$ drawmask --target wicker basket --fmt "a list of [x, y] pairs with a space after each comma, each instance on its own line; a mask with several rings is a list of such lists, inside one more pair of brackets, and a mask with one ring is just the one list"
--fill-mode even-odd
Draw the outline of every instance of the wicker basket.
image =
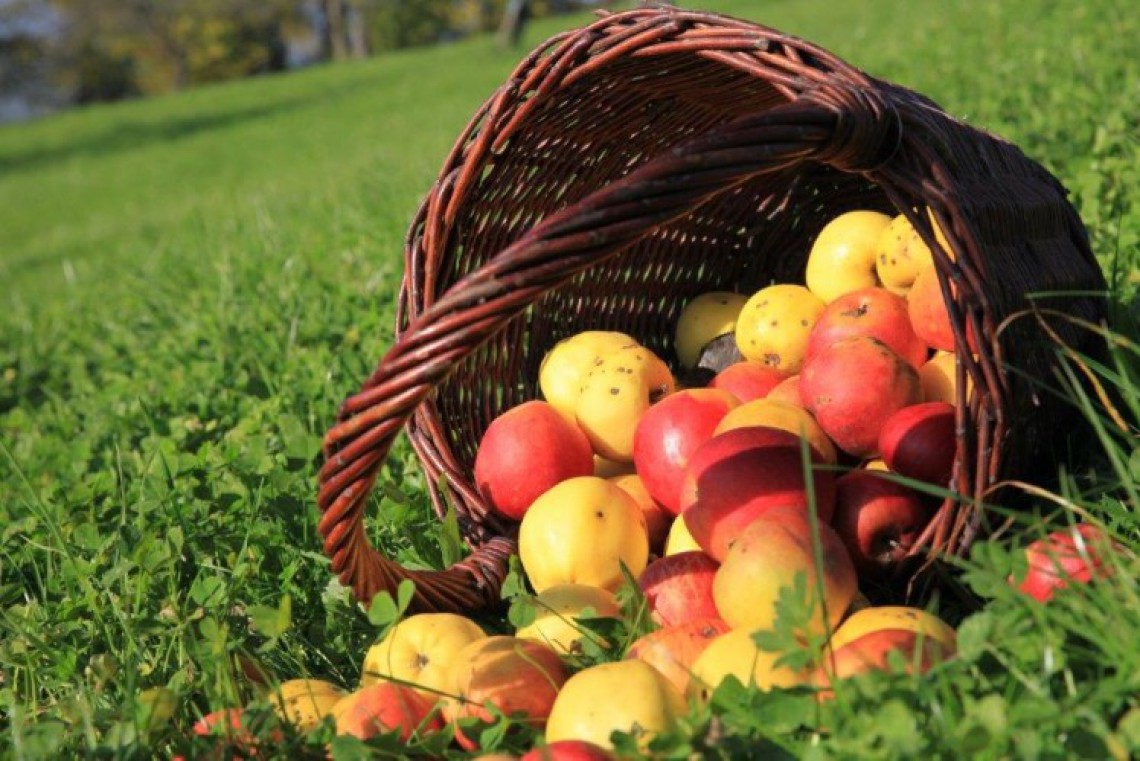
[[[1029, 307], [1028, 293], [1064, 292], [1049, 306], [1090, 321], [1101, 318], [1101, 301], [1085, 294], [1106, 288], [1082, 225], [1057, 180], [1013, 145], [955, 120], [915, 92], [870, 77], [816, 46], [765, 27], [721, 16], [662, 7], [605, 15], [587, 27], [555, 37], [529, 55], [477, 113], [458, 140], [408, 232], [396, 341], [359, 393], [347, 399], [325, 441], [326, 462], [320, 474], [320, 529], [334, 570], [362, 601], [411, 577], [416, 583], [415, 610], [474, 610], [496, 603], [517, 527], [490, 514], [471, 479], [472, 463], [481, 433], [498, 412], [537, 396], [537, 365], [557, 339], [584, 329], [614, 329], [630, 333], [672, 362], [671, 327], [687, 299], [709, 290], [754, 291], [770, 282], [802, 282], [806, 253], [822, 225], [840, 212], [861, 207], [908, 215], [932, 249], [960, 347], [970, 326], [978, 338], [978, 356], [960, 352], [959, 390], [968, 374], [976, 390], [958, 408], [958, 456], [951, 485], [963, 498], [943, 503], [918, 550], [960, 554], [984, 526], [978, 504], [998, 482], [1052, 467], [1051, 439], [1070, 413], [1029, 380], [1049, 376], [1055, 355], [1035, 319], [1006, 319]], [[405, 427], [425, 469], [435, 510], [443, 515], [446, 487], [473, 555], [445, 572], [409, 571], [382, 557], [368, 542], [363, 521], [369, 490], [396, 435]], [[1084, 339], [1066, 320], [1055, 320], [1050, 327], [1077, 349]], [[921, 207], [930, 207], [953, 250], [940, 248]]]

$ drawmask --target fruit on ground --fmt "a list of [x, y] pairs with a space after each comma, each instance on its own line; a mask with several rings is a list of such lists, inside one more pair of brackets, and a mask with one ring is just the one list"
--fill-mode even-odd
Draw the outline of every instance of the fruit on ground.
[[797, 374], [787, 378], [771, 390], [765, 398], [775, 402], [781, 402], [795, 406], [804, 407], [799, 388], [800, 376]]
[[687, 369], [696, 366], [702, 348], [710, 341], [717, 337], [734, 331], [737, 318], [748, 297], [730, 292], [709, 292], [697, 296], [685, 306], [678, 320], [675, 336], [674, 347], [681, 365]]
[[582, 649], [582, 639], [587, 638], [597, 641], [599, 636], [585, 629], [578, 622], [578, 618], [620, 618], [620, 608], [613, 594], [607, 590], [579, 584], [565, 584], [549, 587], [535, 597], [536, 614], [534, 621], [516, 632], [517, 638], [541, 641], [561, 654], [581, 653]]
[[383, 639], [368, 650], [364, 659], [361, 686], [369, 686], [385, 679], [416, 685], [423, 696], [434, 702], [445, 688], [448, 672], [457, 654], [470, 643], [486, 638], [485, 632], [471, 620], [452, 613], [424, 613], [407, 617], [392, 627]]
[[874, 211], [860, 210], [842, 214], [833, 219], [820, 231], [809, 253], [805, 276], [807, 288], [825, 303], [830, 303], [846, 293], [877, 285], [876, 261], [876, 247], [880, 237], [892, 220], [887, 215]]
[[713, 377], [708, 386], [729, 392], [742, 403], [766, 397], [768, 393], [786, 378], [785, 374], [760, 362], [747, 360], [730, 365]]
[[244, 710], [240, 708], [228, 708], [214, 711], [203, 716], [192, 727], [193, 734], [202, 737], [218, 737], [218, 743], [212, 748], [208, 757], [213, 758], [250, 758], [257, 757], [259, 741], [257, 735], [243, 725]]
[[807, 440], [808, 444], [821, 456], [823, 461], [829, 464], [835, 464], [837, 460], [837, 453], [831, 441], [809, 412], [800, 405], [794, 405], [781, 401], [765, 398], [743, 404], [730, 411], [720, 422], [713, 435], [719, 435], [733, 429], [749, 427], [768, 427], [787, 431]]
[[648, 349], [640, 346], [632, 346], [603, 355], [598, 359], [583, 380], [575, 411], [576, 420], [588, 437], [595, 452], [608, 459], [626, 462], [632, 461], [634, 436], [639, 421], [653, 403], [674, 391], [674, 378], [665, 363]]
[[[858, 579], [852, 561], [839, 537], [830, 526], [822, 522], [818, 525], [822, 567], [816, 567], [810, 518], [802, 508], [783, 507], [771, 510], [747, 526], [733, 544], [714, 578], [713, 594], [719, 614], [733, 629], [772, 630], [778, 615], [777, 601], [796, 587], [797, 576], [804, 576], [807, 598], [803, 602], [803, 610], [809, 612], [805, 620], [792, 623], [807, 634], [818, 635], [834, 630], [858, 591]], [[821, 584], [824, 595], [822, 600], [817, 596]]]
[[[762, 427], [750, 427], [728, 431], [709, 440], [696, 451], [687, 468], [681, 503], [686, 526], [701, 549], [717, 561], [723, 561], [731, 543], [737, 539], [745, 527], [772, 508], [792, 506], [807, 514], [809, 502], [799, 437], [786, 431]], [[816, 506], [821, 522], [830, 520], [834, 505], [834, 477], [829, 471], [813, 470], [812, 477]], [[809, 452], [813, 464], [820, 464], [823, 460], [814, 452]]]
[[543, 728], [559, 691], [567, 678], [567, 672], [558, 654], [550, 647], [540, 642], [505, 636], [494, 636], [473, 643], [462, 650], [449, 671], [448, 690], [450, 696], [443, 701], [444, 715], [450, 723], [470, 716], [488, 722], [493, 720], [492, 714], [485, 706], [489, 703], [508, 716], [517, 713], [524, 715], [524, 721], [535, 728]]
[[836, 479], [836, 506], [832, 524], [842, 541], [861, 576], [874, 577], [886, 575], [905, 558], [933, 516], [933, 510], [915, 490], [866, 470], [854, 470]]
[[624, 660], [594, 666], [579, 672], [568, 680], [555, 702], [546, 727], [546, 741], [550, 743], [566, 740], [582, 740], [612, 750], [611, 734], [616, 731], [636, 733], [638, 746], [644, 751], [657, 734], [670, 731], [688, 711], [684, 698], [668, 680], [653, 667], [640, 660]]
[[405, 742], [416, 732], [423, 734], [441, 729], [442, 722], [432, 703], [411, 687], [391, 682], [380, 682], [360, 689], [343, 698], [333, 709], [332, 714], [336, 721], [337, 734], [348, 734], [364, 740], [380, 734], [398, 731], [400, 739]]
[[880, 606], [865, 608], [850, 614], [841, 624], [832, 636], [829, 642], [831, 648], [836, 651], [849, 643], [869, 633], [882, 630], [905, 630], [939, 642], [949, 653], [956, 649], [956, 631], [937, 616], [920, 608], [901, 606]]
[[648, 565], [638, 580], [654, 621], [663, 626], [679, 624], [692, 619], [713, 618], [718, 616], [712, 593], [712, 584], [718, 565], [712, 558], [699, 551], [672, 555], [655, 560]]
[[876, 273], [883, 286], [893, 293], [904, 295], [909, 291], [918, 273], [922, 269], [933, 265], [933, 257], [930, 249], [905, 215], [900, 214], [894, 218], [881, 234], [875, 246], [875, 257]]
[[[1025, 578], [1017, 584], [1017, 589], [1043, 603], [1051, 600], [1058, 590], [1074, 585], [1086, 584], [1109, 574], [1111, 567], [1107, 561], [1116, 548], [1110, 537], [1101, 529], [1091, 524], [1081, 523], [1067, 529], [1052, 532], [1045, 538], [1032, 542], [1026, 549], [1028, 568]], [[1011, 575], [1010, 582], [1017, 583]]]
[[826, 688], [819, 694], [824, 700], [831, 696], [830, 688], [836, 680], [845, 679], [873, 671], [891, 671], [891, 655], [897, 652], [903, 662], [903, 673], [924, 673], [938, 663], [952, 656], [953, 652], [935, 639], [923, 636], [911, 630], [895, 629], [882, 629], [867, 633], [835, 650], [825, 652], [823, 661], [812, 677], [817, 685]]
[[565, 418], [549, 403], [531, 400], [512, 408], [498, 417], [488, 426], [479, 444], [474, 465], [475, 482], [482, 495], [495, 510], [511, 519], [520, 520], [535, 499], [554, 485], [572, 477], [590, 475], [594, 472], [593, 454], [589, 440], [578, 426]]
[[955, 408], [950, 404], [943, 402], [927, 402], [906, 407], [894, 413], [884, 424], [879, 437], [879, 450], [889, 469], [903, 476], [939, 486], [946, 486], [949, 482], [957, 450]]
[[324, 717], [330, 714], [334, 706], [345, 696], [345, 692], [330, 682], [313, 679], [296, 679], [283, 682], [270, 694], [274, 709], [278, 716], [294, 725], [302, 732], [311, 730], [320, 724]]
[[633, 459], [637, 473], [653, 499], [674, 515], [679, 513], [680, 494], [685, 467], [695, 450], [711, 437], [718, 424], [728, 412], [739, 405], [737, 399], [726, 391], [704, 388], [680, 390], [650, 407], [641, 418], [636, 429], [633, 442]]
[[733, 628], [732, 630], [713, 639], [695, 661], [687, 692], [690, 698], [707, 702], [720, 684], [730, 676], [735, 677], [744, 687], [754, 685], [761, 690], [793, 687], [809, 683], [809, 674], [780, 663], [783, 653], [760, 649], [753, 640], [754, 630], [746, 628]]
[[621, 565], [625, 564], [635, 577], [643, 571], [648, 560], [648, 539], [644, 516], [634, 500], [622, 489], [606, 480], [591, 475], [562, 482], [539, 497], [524, 517], [520, 526], [518, 543], [520, 560], [536, 593], [558, 584], [578, 583], [613, 590], [623, 581]]
[[741, 311], [736, 324], [736, 339], [739, 350], [745, 359], [758, 362], [785, 374], [793, 374], [799, 371], [805, 355], [810, 331], [824, 309], [824, 303], [802, 286], [787, 284], [766, 287], [752, 296]]
[[885, 344], [916, 369], [926, 362], [928, 349], [924, 341], [916, 335], [911, 325], [906, 301], [882, 288], [872, 287], [847, 293], [830, 303], [819, 318], [810, 335], [807, 350], [808, 359], [831, 343], [844, 338], [863, 336], [874, 338]]
[[685, 523], [683, 515], [679, 515], [672, 522], [665, 544], [664, 557], [691, 551], [702, 551], [700, 545], [694, 540]]
[[715, 638], [729, 631], [728, 624], [718, 617], [699, 619], [691, 619], [682, 623], [666, 626], [643, 636], [633, 643], [627, 652], [626, 658], [642, 660], [655, 668], [683, 694], [687, 692], [693, 667], [697, 659]]
[[609, 751], [592, 743], [578, 740], [564, 740], [533, 748], [519, 758], [519, 761], [611, 761], [615, 758]]
[[661, 555], [674, 516], [652, 498], [639, 475], [634, 473], [610, 476], [608, 480], [631, 496], [641, 511], [645, 519], [651, 553]]
[[[908, 295], [908, 311], [912, 326], [916, 334], [931, 347], [944, 351], [955, 351], [957, 346], [948, 311], [936, 269], [932, 267], [926, 267], [918, 275]], [[970, 350], [976, 352], [976, 339], [967, 319], [964, 326]]]
[[575, 410], [583, 379], [601, 356], [626, 346], [637, 345], [636, 340], [623, 333], [611, 331], [584, 331], [558, 342], [545, 356], [539, 369], [539, 384], [543, 398], [569, 420], [575, 420]]
[[875, 339], [861, 336], [839, 340], [823, 348], [806, 363], [800, 381], [800, 391], [803, 402], [827, 435], [844, 451], [858, 457], [870, 457], [877, 454], [881, 429], [889, 417], [902, 408], [921, 401], [921, 389], [916, 370], [884, 344]]

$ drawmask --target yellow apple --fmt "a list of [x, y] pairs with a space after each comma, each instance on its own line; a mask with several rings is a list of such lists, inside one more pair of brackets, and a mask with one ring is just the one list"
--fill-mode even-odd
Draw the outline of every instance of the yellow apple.
[[308, 731], [318, 726], [326, 715], [330, 715], [334, 706], [345, 696], [345, 692], [330, 682], [313, 679], [295, 679], [282, 682], [271, 695], [275, 712], [283, 719], [293, 724], [301, 731]]
[[577, 620], [589, 611], [589, 618], [621, 618], [620, 608], [613, 594], [605, 589], [578, 584], [562, 584], [549, 587], [535, 597], [536, 616], [533, 622], [515, 632], [518, 638], [542, 641], [561, 654], [581, 653], [581, 641], [586, 638], [598, 641], [598, 636], [580, 625]]
[[656, 734], [670, 731], [687, 710], [684, 698], [671, 683], [654, 668], [641, 660], [624, 660], [590, 667], [574, 675], [566, 682], [554, 703], [546, 726], [546, 739], [548, 743], [566, 740], [583, 740], [612, 750], [611, 734], [616, 731], [638, 732], [638, 743], [643, 752]]
[[805, 278], [808, 290], [828, 304], [846, 293], [878, 285], [876, 262], [876, 248], [880, 237], [891, 222], [891, 218], [881, 212], [860, 210], [844, 213], [829, 222], [820, 232], [809, 253]]
[[[793, 588], [798, 574], [805, 576], [812, 616], [805, 624], [808, 633], [817, 635], [833, 630], [848, 609], [857, 592], [857, 575], [852, 561], [841, 539], [828, 524], [818, 524], [823, 564], [822, 570], [815, 567], [810, 518], [803, 508], [778, 508], [771, 509], [746, 527], [730, 548], [714, 579], [713, 592], [717, 608], [722, 618], [734, 628], [771, 630], [775, 627], [777, 604], [783, 590]], [[824, 600], [818, 599], [818, 588], [822, 581]]]
[[746, 296], [737, 293], [717, 291], [701, 294], [687, 304], [679, 317], [676, 330], [674, 347], [681, 365], [686, 368], [694, 367], [699, 360], [701, 350], [708, 342], [717, 337], [734, 331], [737, 317], [747, 300]]
[[756, 361], [790, 375], [798, 372], [806, 355], [809, 333], [826, 307], [822, 301], [802, 286], [787, 284], [768, 286], [754, 294], [743, 307], [737, 319], [735, 332], [738, 349], [747, 360]]
[[583, 379], [601, 356], [625, 346], [636, 345], [636, 340], [623, 333], [612, 331], [584, 331], [558, 342], [545, 356], [539, 368], [539, 386], [544, 399], [569, 420], [574, 421], [574, 412]]
[[891, 221], [881, 234], [875, 248], [875, 262], [877, 275], [885, 288], [898, 295], [905, 296], [918, 273], [924, 267], [932, 265], [933, 259], [929, 248], [906, 217], [900, 214]]
[[593, 475], [563, 481], [538, 498], [524, 516], [519, 529], [519, 556], [527, 576], [537, 593], [559, 584], [583, 584], [613, 590], [622, 582], [621, 564], [626, 565], [635, 578], [642, 572], [648, 562], [648, 537], [644, 515], [632, 497], [613, 483]]
[[488, 635], [470, 619], [452, 613], [425, 613], [411, 616], [397, 623], [380, 642], [370, 647], [364, 659], [361, 686], [369, 686], [383, 680], [390, 680], [410, 684], [426, 697], [433, 701], [445, 690], [447, 673], [457, 653], [472, 642], [483, 639]]
[[755, 686], [762, 690], [791, 687], [808, 684], [809, 674], [778, 663], [784, 653], [759, 649], [753, 639], [754, 629], [736, 628], [715, 638], [708, 644], [694, 663], [687, 691], [689, 697], [701, 701], [707, 701], [718, 686], [729, 676], [733, 676], [745, 686]]
[[638, 423], [653, 402], [673, 391], [675, 387], [673, 376], [664, 362], [648, 349], [635, 345], [612, 351], [600, 357], [583, 379], [575, 410], [576, 420], [589, 439], [595, 453], [613, 461], [632, 462], [634, 434]]

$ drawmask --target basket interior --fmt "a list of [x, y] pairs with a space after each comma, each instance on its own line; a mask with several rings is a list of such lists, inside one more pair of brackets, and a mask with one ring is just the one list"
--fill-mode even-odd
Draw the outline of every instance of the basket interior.
[[[676, 367], [671, 343], [674, 323], [686, 301], [705, 291], [728, 290], [749, 294], [772, 282], [802, 283], [807, 254], [818, 231], [835, 215], [858, 207], [895, 213], [883, 193], [864, 179], [820, 164], [806, 164], [727, 190], [600, 265], [581, 273], [545, 296], [463, 363], [437, 390], [434, 403], [457, 461], [470, 473], [479, 438], [493, 417], [511, 406], [538, 397], [537, 380], [540, 359], [558, 340], [585, 329], [621, 330], [634, 336]], [[442, 253], [437, 294], [490, 259], [549, 214], [622, 177], [649, 158], [682, 141], [742, 115], [784, 103], [786, 98], [764, 80], [697, 55], [649, 58], [627, 57], [574, 83], [529, 115], [488, 163], [464, 202]]]

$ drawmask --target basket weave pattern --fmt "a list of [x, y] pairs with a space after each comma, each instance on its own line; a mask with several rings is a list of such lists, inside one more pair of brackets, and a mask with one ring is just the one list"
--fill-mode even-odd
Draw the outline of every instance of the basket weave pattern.
[[[687, 300], [710, 289], [752, 293], [770, 282], [801, 282], [810, 243], [828, 220], [852, 208], [906, 213], [933, 251], [960, 348], [970, 328], [978, 338], [978, 355], [960, 351], [959, 390], [968, 374], [976, 392], [958, 404], [958, 457], [951, 485], [964, 499], [945, 502], [923, 537], [921, 551], [962, 553], [982, 527], [983, 513], [974, 507], [1003, 479], [1024, 476], [1048, 460], [1050, 437], [1067, 413], [1054, 401], [1032, 393], [1026, 377], [1046, 377], [1054, 359], [1033, 319], [1009, 319], [1028, 307], [1026, 293], [1096, 291], [1106, 287], [1081, 223], [1054, 177], [1005, 141], [956, 121], [918, 93], [872, 78], [817, 47], [768, 28], [720, 16], [668, 8], [648, 8], [605, 16], [588, 27], [555, 37], [529, 55], [475, 115], [457, 142], [408, 232], [396, 342], [358, 393], [347, 399], [325, 441], [326, 462], [320, 474], [321, 531], [335, 571], [362, 601], [408, 577], [416, 581], [415, 610], [470, 610], [496, 604], [516, 527], [490, 512], [470, 479], [481, 432], [500, 411], [537, 396], [538, 363], [554, 342], [583, 329], [624, 330], [672, 362], [671, 327]], [[474, 554], [446, 572], [411, 572], [379, 555], [365, 537], [364, 514], [370, 488], [391, 445], [404, 426], [427, 473], [433, 506], [443, 516], [446, 488]], [[1069, 295], [1046, 304], [1093, 322], [1102, 314], [1096, 298]], [[1063, 339], [1079, 347], [1081, 338], [1067, 321], [1049, 323]], [[929, 207], [950, 245], [940, 247], [927, 218], [914, 210]]]

